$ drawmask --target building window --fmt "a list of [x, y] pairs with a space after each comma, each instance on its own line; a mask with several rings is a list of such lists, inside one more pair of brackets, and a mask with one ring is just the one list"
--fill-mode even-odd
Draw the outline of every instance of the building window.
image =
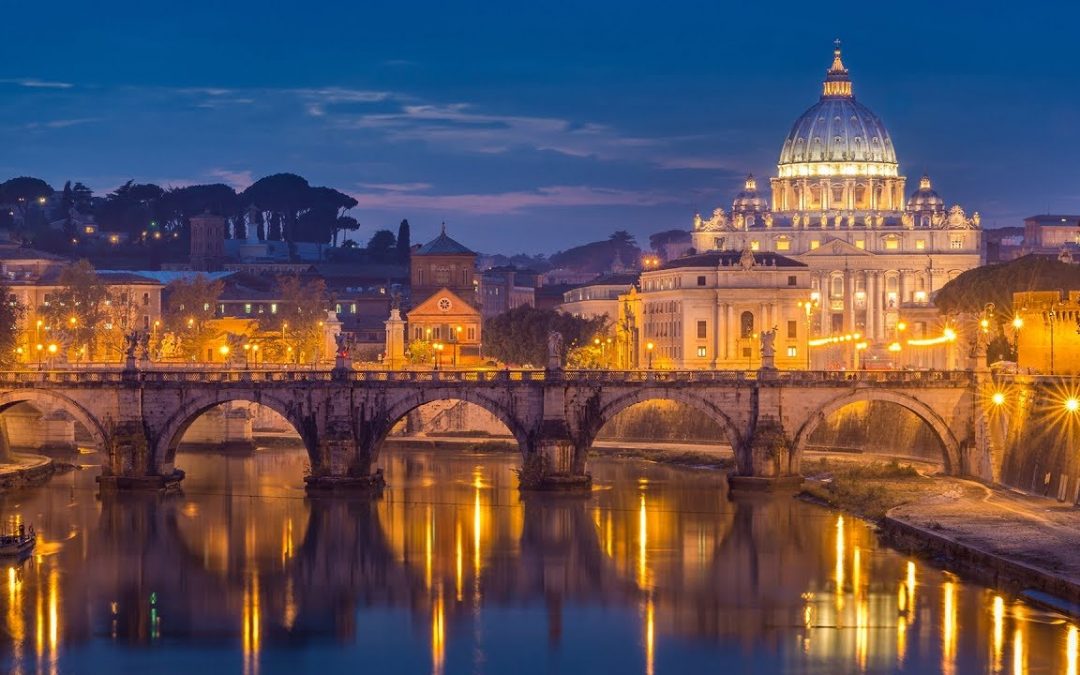
[[924, 291], [915, 291], [913, 296], [915, 302], [919, 303], [923, 303], [927, 302], [927, 293]]
[[441, 326], [436, 326], [433, 332], [433, 336], [436, 341], [441, 339]]
[[922, 239], [918, 239], [915, 243], [915, 250], [925, 250], [926, 246], [926, 241]]
[[757, 240], [751, 240], [750, 245], [750, 247], [751, 251], [755, 251], [755, 252], [760, 250], [760, 242]]
[[788, 346], [787, 349], [787, 353], [786, 351], [788, 357], [796, 357], [797, 355], [797, 348], [794, 346]]
[[863, 239], [857, 239], [854, 243], [855, 247], [859, 249], [865, 249], [865, 240]]
[[955, 236], [950, 238], [950, 249], [956, 250], [963, 249], [964, 245], [964, 240], [962, 236]]
[[754, 317], [752, 312], [744, 311], [740, 317], [740, 338], [748, 338], [752, 337], [754, 330]]
[[885, 250], [899, 250], [899, 240], [895, 238], [890, 238], [885, 240]]
[[697, 355], [699, 358], [703, 358], [707, 356], [707, 351], [705, 346], [698, 346], [697, 349]]
[[356, 314], [357, 312], [357, 303], [351, 303], [350, 306], [350, 313], [352, 314]]
[[[149, 293], [144, 293], [142, 297], [143, 305], [145, 307], [149, 306], [150, 302], [150, 298]], [[208, 309], [208, 305], [207, 307], [204, 309]]]
[[787, 320], [787, 336], [789, 339], [793, 339], [797, 338], [797, 321], [793, 320]]
[[789, 275], [787, 278], [787, 285], [790, 286], [796, 286], [797, 284], [797, 277], [794, 275]]
[[705, 339], [707, 336], [707, 322], [700, 319], [697, 323], [697, 338], [701, 339]]
[[781, 238], [776, 241], [776, 251], [789, 251], [791, 246], [790, 240], [786, 238]]
[[251, 314], [252, 312], [252, 304], [250, 303], [245, 303], [244, 306], [244, 310], [245, 314]]
[[831, 291], [830, 295], [833, 297], [843, 297], [844, 293], [844, 279], [840, 276], [834, 276], [831, 280]]
[[336, 303], [335, 306], [335, 313], [340, 314], [342, 311], [342, 306], [340, 303]]
[[697, 279], [697, 286], [705, 286], [706, 284], [706, 276], [698, 276]]
[[466, 331], [468, 340], [473, 341], [476, 339], [475, 331], [475, 327], [469, 326]]
[[278, 306], [277, 303], [272, 303], [271, 302], [270, 307], [271, 314], [276, 314], [278, 310]]
[[820, 246], [820, 241], [818, 240], [811, 240], [810, 243], [810, 248], [811, 250], [815, 250], [819, 248]]

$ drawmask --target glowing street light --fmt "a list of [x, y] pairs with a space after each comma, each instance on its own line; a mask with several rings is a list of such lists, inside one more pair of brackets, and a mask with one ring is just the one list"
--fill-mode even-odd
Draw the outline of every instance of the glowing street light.
[[1069, 397], [1064, 403], [1065, 410], [1070, 413], [1075, 413], [1080, 411], [1080, 400], [1076, 397]]
[[646, 348], [648, 356], [648, 369], [652, 370], [653, 366], [653, 351], [655, 346], [653, 342], [647, 342]]
[[1003, 405], [1005, 401], [1005, 397], [1004, 393], [1000, 392], [996, 392], [992, 395], [991, 400], [993, 404], [998, 406]]
[[1018, 315], [1017, 314], [1012, 321], [1012, 326], [1016, 329], [1021, 329], [1024, 324], [1023, 318]]

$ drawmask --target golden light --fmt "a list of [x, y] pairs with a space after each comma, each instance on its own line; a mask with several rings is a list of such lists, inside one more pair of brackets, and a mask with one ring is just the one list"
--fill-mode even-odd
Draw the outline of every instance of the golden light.
[[945, 328], [943, 332], [944, 338], [948, 341], [955, 341], [957, 337], [956, 333], [953, 329], [949, 328]]
[[984, 331], [988, 331], [990, 324], [989, 320], [984, 318], [980, 322], [980, 326]]
[[652, 351], [654, 348], [654, 343], [650, 342], [648, 342], [646, 346], [646, 348], [648, 351]]
[[245, 351], [249, 351], [251, 349], [251, 345], [249, 343], [245, 343], [243, 346], [243, 348]]
[[994, 404], [999, 406], [1005, 403], [1005, 397], [1004, 393], [1000, 392], [996, 392], [992, 395], [991, 399]]
[[1012, 326], [1016, 329], [1022, 328], [1024, 323], [1022, 318], [1018, 314], [1012, 321]]
[[226, 345], [222, 344], [219, 348], [219, 352], [222, 356], [226, 356], [230, 353], [230, 348]]
[[69, 323], [73, 326], [75, 326], [77, 323], [77, 318], [73, 316], [69, 319]]
[[1080, 400], [1076, 397], [1070, 397], [1064, 401], [1064, 406], [1066, 411], [1072, 413], [1080, 411]]
[[39, 344], [36, 345], [36, 350], [40, 352], [41, 351], [44, 349], [44, 345], [43, 345], [39, 343]]
[[900, 321], [896, 326], [897, 331], [901, 332], [906, 330], [907, 326], [906, 322]]
[[893, 352], [900, 352], [902, 348], [899, 342], [892, 342], [888, 347], [888, 351]]
[[52, 343], [48, 345], [48, 352], [51, 354], [55, 354], [58, 350], [58, 346], [54, 343]]
[[600, 341], [601, 342], [599, 337], [595, 338], [594, 339], [594, 344], [598, 346], [600, 345]]
[[252, 347], [252, 351], [256, 351], [257, 352], [259, 348], [259, 345], [257, 344], [253, 344]]

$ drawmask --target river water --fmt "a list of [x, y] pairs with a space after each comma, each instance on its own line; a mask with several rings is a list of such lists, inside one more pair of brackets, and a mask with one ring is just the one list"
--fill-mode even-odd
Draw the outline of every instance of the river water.
[[338, 672], [411, 673], [859, 673], [1077, 673], [1078, 632], [1071, 623], [883, 547], [863, 521], [793, 499], [729, 499], [723, 478], [712, 472], [620, 459], [596, 459], [590, 465], [596, 483], [591, 496], [520, 495], [516, 488], [515, 455], [395, 449], [383, 453], [388, 489], [382, 500], [306, 499], [300, 484], [306, 461], [302, 450], [260, 450], [251, 458], [181, 453], [177, 463], [188, 471], [182, 496], [98, 498], [92, 468], [56, 476], [47, 485], [0, 498], [3, 520], [33, 523], [40, 536], [34, 556], [19, 564], [0, 562], [0, 671], [16, 673], [266, 673]]

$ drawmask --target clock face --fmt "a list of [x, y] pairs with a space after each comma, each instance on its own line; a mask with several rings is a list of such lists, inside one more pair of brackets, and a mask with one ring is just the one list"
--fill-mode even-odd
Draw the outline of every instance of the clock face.
[[448, 312], [452, 307], [452, 303], [450, 299], [445, 297], [439, 299], [437, 305], [440, 311], [444, 312]]

